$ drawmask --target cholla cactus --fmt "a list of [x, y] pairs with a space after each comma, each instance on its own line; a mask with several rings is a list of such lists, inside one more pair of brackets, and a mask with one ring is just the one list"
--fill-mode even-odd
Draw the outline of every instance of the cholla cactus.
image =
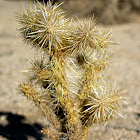
[[43, 129], [42, 132], [48, 135], [51, 139], [58, 140], [62, 139], [77, 140], [85, 140], [91, 126], [95, 123], [105, 123], [109, 120], [121, 115], [121, 110], [125, 102], [125, 92], [107, 79], [105, 73], [110, 57], [110, 45], [114, 43], [110, 40], [110, 31], [106, 31], [105, 29], [96, 27], [94, 18], [87, 20], [74, 22], [73, 20], [65, 18], [65, 12], [61, 10], [59, 4], [52, 5], [51, 1], [42, 4], [37, 1], [35, 5], [30, 7], [30, 9], [26, 10], [21, 9], [18, 13], [16, 18], [20, 24], [19, 30], [23, 35], [24, 40], [35, 48], [39, 49], [42, 56], [40, 60], [37, 55], [34, 61], [32, 61], [28, 79], [23, 83], [19, 85], [20, 92], [35, 103], [36, 106], [40, 108], [46, 117], [49, 123], [48, 127]]

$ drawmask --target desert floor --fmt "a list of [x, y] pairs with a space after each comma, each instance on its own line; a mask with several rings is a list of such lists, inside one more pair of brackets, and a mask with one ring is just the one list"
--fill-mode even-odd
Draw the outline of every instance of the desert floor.
[[[40, 134], [41, 128], [47, 124], [46, 120], [41, 116], [38, 110], [34, 108], [34, 105], [23, 97], [22, 95], [18, 94], [17, 85], [24, 80], [26, 73], [21, 71], [27, 68], [28, 59], [33, 58], [34, 50], [28, 45], [23, 42], [21, 37], [17, 35], [18, 31], [15, 29], [18, 27], [18, 23], [13, 20], [16, 14], [15, 13], [18, 9], [20, 3], [23, 7], [29, 5], [29, 1], [16, 1], [0, 0], [0, 140], [4, 140], [8, 139], [11, 140], [41, 140], [47, 139]], [[104, 127], [99, 125], [94, 125], [91, 131], [89, 136], [89, 140], [140, 140], [140, 23], [138, 19], [138, 22], [119, 25], [106, 26], [107, 29], [112, 29], [112, 40], [120, 44], [112, 47], [114, 52], [111, 65], [109, 67], [108, 72], [113, 80], [117, 81], [118, 85], [128, 90], [128, 94], [129, 104], [124, 109], [124, 119], [121, 118], [116, 120], [113, 124], [111, 122]]]

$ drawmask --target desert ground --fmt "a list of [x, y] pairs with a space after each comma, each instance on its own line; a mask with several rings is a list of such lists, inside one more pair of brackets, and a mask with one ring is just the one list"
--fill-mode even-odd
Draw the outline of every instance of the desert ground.
[[[28, 65], [30, 59], [34, 57], [35, 51], [28, 45], [23, 42], [17, 31], [18, 23], [13, 20], [19, 7], [19, 4], [23, 6], [29, 6], [30, 2], [28, 1], [16, 1], [0, 0], [0, 140], [43, 140], [48, 139], [42, 135], [41, 136], [40, 130], [47, 125], [46, 119], [41, 116], [39, 110], [37, 110], [31, 102], [18, 93], [17, 85], [25, 79], [26, 73], [22, 71], [26, 69]], [[112, 46], [113, 54], [110, 65], [107, 71], [109, 74], [111, 79], [118, 82], [117, 84], [126, 89], [128, 93], [128, 105], [124, 107], [124, 113], [123, 111], [124, 118], [120, 118], [116, 120], [112, 123], [107, 124], [106, 126], [98, 125], [94, 125], [90, 132], [88, 140], [140, 140], [140, 18], [136, 21], [117, 25], [112, 25], [108, 26], [100, 25], [107, 29], [112, 29], [112, 40], [121, 45]]]

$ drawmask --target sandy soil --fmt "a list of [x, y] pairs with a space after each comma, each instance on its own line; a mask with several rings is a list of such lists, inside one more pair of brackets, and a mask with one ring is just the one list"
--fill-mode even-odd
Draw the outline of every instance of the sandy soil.
[[[28, 1], [12, 1], [0, 0], [0, 104], [0, 140], [37, 140], [48, 139], [40, 135], [40, 131], [43, 126], [47, 125], [46, 119], [42, 118], [38, 110], [34, 108], [33, 104], [25, 99], [25, 98], [18, 94], [17, 88], [17, 84], [23, 81], [24, 77], [27, 74], [20, 71], [27, 68], [28, 59], [29, 59], [33, 56], [34, 50], [30, 50], [31, 47], [28, 45], [23, 43], [22, 38], [16, 36], [18, 32], [16, 29], [19, 25], [13, 20], [16, 12], [20, 4], [24, 6], [30, 5]], [[114, 124], [109, 124], [105, 127], [98, 125], [94, 125], [89, 136], [89, 140], [140, 140], [140, 23], [130, 23], [122, 25], [106, 26], [107, 30], [108, 29], [112, 28], [112, 39], [121, 45], [113, 46], [114, 54], [112, 58], [112, 62], [108, 70], [112, 79], [118, 82], [118, 84], [124, 88], [128, 90], [129, 105], [124, 108], [124, 115], [125, 119], [117, 119]]]

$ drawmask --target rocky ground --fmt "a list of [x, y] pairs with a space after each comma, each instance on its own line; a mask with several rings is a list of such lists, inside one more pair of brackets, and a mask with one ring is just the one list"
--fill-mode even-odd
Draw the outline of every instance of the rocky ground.
[[[23, 81], [25, 74], [22, 70], [27, 68], [28, 60], [33, 56], [34, 50], [28, 45], [22, 42], [22, 38], [16, 36], [18, 32], [16, 29], [18, 26], [17, 22], [14, 21], [15, 13], [18, 9], [20, 4], [23, 6], [28, 6], [30, 1], [16, 1], [0, 0], [0, 140], [42, 140], [47, 138], [43, 137], [40, 133], [41, 128], [47, 125], [46, 119], [42, 118], [38, 110], [34, 108], [33, 104], [25, 99], [25, 98], [18, 94], [17, 88], [17, 84]], [[124, 108], [124, 119], [121, 118], [116, 120], [113, 124], [108, 124], [104, 127], [99, 125], [94, 125], [89, 136], [89, 140], [140, 140], [140, 24], [139, 20], [136, 22], [119, 25], [106, 26], [105, 28], [110, 29], [112, 28], [112, 39], [121, 45], [113, 46], [114, 54], [112, 58], [112, 63], [109, 68], [108, 72], [113, 80], [117, 81], [120, 86], [125, 88], [128, 92], [129, 103], [127, 107]]]

